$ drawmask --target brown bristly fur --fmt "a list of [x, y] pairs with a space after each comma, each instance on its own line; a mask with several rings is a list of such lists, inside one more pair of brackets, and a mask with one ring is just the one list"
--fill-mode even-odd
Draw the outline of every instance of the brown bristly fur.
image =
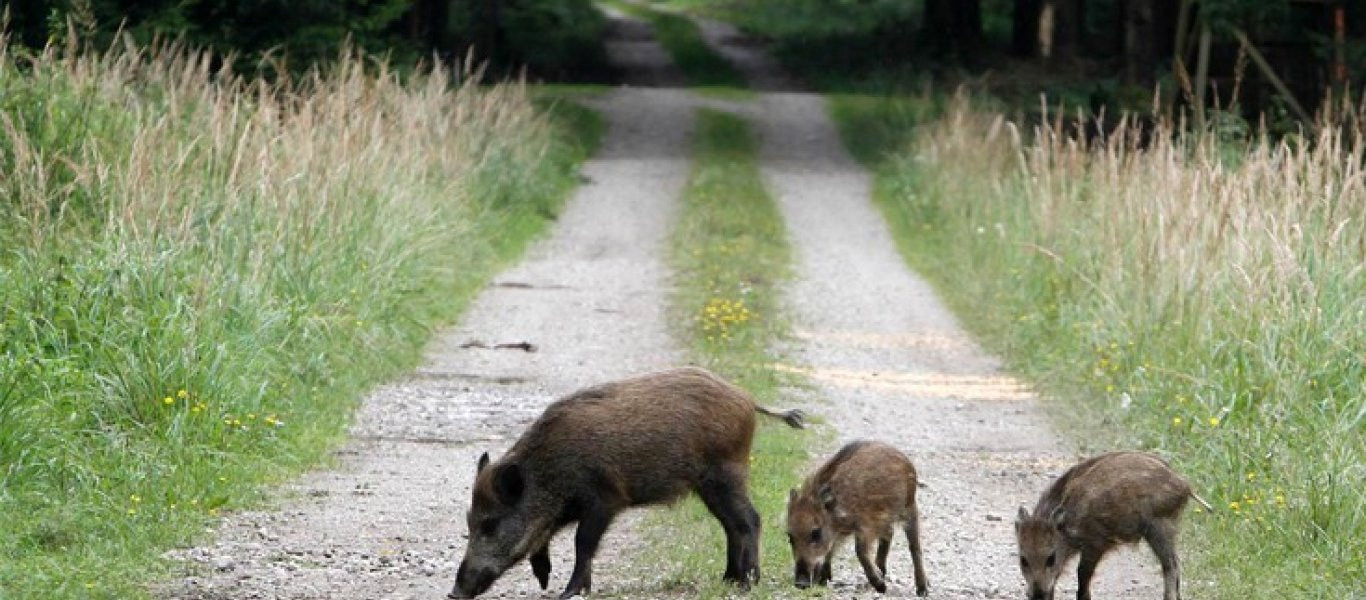
[[758, 539], [761, 522], [748, 497], [749, 456], [758, 412], [775, 415], [797, 428], [802, 418], [799, 412], [776, 413], [760, 409], [748, 393], [701, 368], [682, 368], [638, 376], [581, 390], [550, 405], [504, 456], [490, 465], [486, 454], [480, 461], [469, 514], [470, 540], [452, 596], [471, 597], [483, 592], [502, 572], [528, 555], [535, 574], [545, 588], [550, 568], [547, 551], [549, 540], [561, 527], [577, 522], [575, 567], [562, 598], [591, 590], [591, 561], [600, 538], [616, 514], [629, 507], [672, 502], [691, 491], [697, 493], [727, 531], [727, 579], [746, 587], [758, 578]]
[[[871, 585], [880, 592], [886, 592], [886, 559], [896, 524], [901, 523], [911, 549], [917, 595], [927, 594], [928, 583], [924, 571], [919, 535], [919, 519], [916, 505], [917, 475], [912, 462], [897, 449], [879, 442], [857, 441], [845, 446], [805, 481], [800, 490], [792, 490], [789, 498], [787, 524], [789, 540], [794, 552], [796, 584], [801, 588], [813, 583], [824, 585], [830, 580], [830, 565], [835, 550], [850, 534], [855, 538], [856, 552]], [[876, 542], [876, 560], [870, 555]]]
[[1094, 457], [1075, 465], [1054, 481], [1039, 500], [1032, 514], [1021, 508], [1015, 524], [1022, 568], [1031, 600], [1050, 600], [1061, 569], [1073, 555], [1080, 554], [1078, 600], [1090, 599], [1089, 583], [1098, 562], [1115, 545], [1146, 540], [1162, 564], [1164, 576], [1164, 600], [1179, 600], [1179, 565], [1175, 549], [1178, 522], [1181, 512], [1193, 494], [1189, 485], [1161, 457], [1141, 452], [1115, 452]]

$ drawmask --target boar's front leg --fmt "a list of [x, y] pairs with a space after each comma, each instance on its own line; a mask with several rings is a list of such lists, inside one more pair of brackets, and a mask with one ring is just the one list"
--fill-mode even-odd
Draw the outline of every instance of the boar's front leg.
[[873, 548], [871, 547], [872, 537], [860, 531], [855, 538], [855, 551], [870, 584], [880, 593], [886, 593], [886, 586], [883, 574], [874, 562], [873, 554]]
[[563, 600], [591, 591], [591, 575], [592, 561], [602, 537], [609, 525], [614, 515], [610, 510], [599, 506], [586, 511], [580, 519], [575, 536], [575, 564], [568, 585], [559, 598]]
[[533, 551], [529, 557], [529, 561], [534, 574], [542, 590], [545, 590], [548, 586], [548, 580], [551, 569], [551, 565], [549, 554], [548, 543], [537, 550]]

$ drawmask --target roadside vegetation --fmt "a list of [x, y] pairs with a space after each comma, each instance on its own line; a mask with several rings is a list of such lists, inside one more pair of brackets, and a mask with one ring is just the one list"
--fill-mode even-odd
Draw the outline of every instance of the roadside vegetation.
[[216, 70], [213, 57], [176, 46], [122, 47], [104, 55], [66, 47], [29, 55], [0, 42], [0, 388], [0, 598], [140, 598], [170, 568], [161, 553], [200, 537], [218, 513], [261, 502], [263, 489], [321, 461], [341, 438], [353, 407], [366, 388], [412, 365], [435, 326], [453, 318], [496, 269], [513, 259], [556, 213], [600, 127], [591, 113], [562, 102], [547, 111], [535, 109], [524, 86], [453, 86], [441, 70], [399, 79], [380, 62], [357, 54], [340, 61], [324, 74], [257, 82]]
[[1079, 441], [1091, 452], [1121, 447], [1149, 448], [1169, 457], [1217, 510], [1187, 516], [1188, 578], [1201, 594], [1215, 598], [1356, 597], [1366, 592], [1366, 496], [1366, 360], [1366, 276], [1360, 268], [1366, 257], [1366, 193], [1360, 168], [1366, 149], [1330, 125], [1316, 139], [1230, 143], [1159, 135], [1145, 151], [1123, 143], [1088, 149], [1056, 131], [1022, 132], [1001, 117], [959, 100], [940, 119], [926, 124], [910, 147], [889, 157], [879, 170], [877, 198], [909, 263], [932, 280], [959, 313], [976, 315], [966, 324], [1046, 394], [1063, 400], [1052, 407], [1065, 431], [1086, 432]]
[[[694, 167], [669, 247], [677, 285], [670, 305], [680, 339], [692, 360], [746, 389], [765, 405], [782, 404], [781, 390], [794, 384], [793, 375], [775, 370], [775, 348], [787, 334], [788, 324], [781, 313], [780, 292], [791, 271], [785, 227], [774, 200], [765, 189], [759, 169], [756, 143], [744, 120], [727, 112], [700, 110], [694, 153]], [[690, 498], [678, 509], [654, 513], [651, 534], [657, 554], [642, 563], [652, 565], [666, 588], [706, 598], [728, 597], [735, 589], [719, 579], [725, 565], [725, 536], [716, 521], [696, 498]], [[783, 585], [791, 563], [783, 519], [788, 491], [799, 482], [799, 470], [806, 466], [811, 430], [793, 430], [781, 422], [761, 416], [751, 458], [750, 495], [763, 521], [761, 562], [767, 582], [777, 580]], [[763, 585], [755, 591], [765, 598]]]
[[606, 5], [650, 24], [657, 39], [670, 55], [674, 63], [697, 91], [711, 95], [744, 97], [743, 90], [747, 89], [747, 83], [741, 73], [707, 44], [696, 22], [685, 15], [623, 0], [610, 0]]

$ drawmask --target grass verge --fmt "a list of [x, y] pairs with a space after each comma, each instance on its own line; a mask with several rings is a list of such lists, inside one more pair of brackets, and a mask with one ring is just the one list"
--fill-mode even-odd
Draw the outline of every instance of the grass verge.
[[618, 0], [611, 0], [605, 4], [626, 14], [644, 20], [651, 25], [660, 44], [668, 51], [674, 62], [698, 93], [735, 99], [746, 99], [751, 97], [744, 76], [707, 44], [696, 22], [683, 14], [655, 9], [644, 5]]
[[580, 142], [602, 128], [591, 113], [560, 102], [552, 119], [534, 109], [523, 86], [454, 87], [439, 73], [400, 79], [366, 58], [344, 59], [324, 77], [264, 84], [210, 71], [211, 57], [177, 48], [125, 49], [102, 55], [52, 50], [38, 56], [15, 56], [0, 41], [0, 182], [0, 461], [0, 598], [139, 598], [149, 596], [148, 583], [171, 570], [162, 552], [200, 537], [219, 513], [260, 502], [264, 488], [317, 463], [341, 440], [353, 406], [369, 386], [413, 365], [435, 326], [452, 319], [491, 275], [518, 254], [557, 211], [589, 149]]
[[[780, 212], [764, 187], [757, 160], [755, 142], [744, 120], [728, 113], [703, 109], [699, 114], [692, 175], [685, 191], [682, 211], [669, 245], [677, 286], [670, 305], [690, 358], [751, 392], [761, 404], [776, 403], [784, 386], [792, 385], [791, 375], [775, 371], [773, 349], [789, 330], [780, 310], [780, 288], [790, 275], [790, 253]], [[718, 523], [694, 497], [679, 508], [651, 515], [654, 554], [643, 564], [656, 564], [664, 587], [693, 596], [712, 598], [729, 595], [735, 589], [719, 580], [725, 566], [725, 538]], [[752, 452], [751, 497], [764, 522], [761, 561], [766, 577], [753, 593], [766, 598], [775, 580], [782, 586], [791, 554], [781, 533], [787, 490], [799, 483], [799, 470], [805, 467], [810, 433], [796, 430], [762, 416]]]
[[[1361, 597], [1366, 591], [1366, 424], [1366, 276], [1359, 267], [1366, 258], [1366, 190], [1360, 174], [1364, 148], [1343, 146], [1330, 128], [1314, 144], [1262, 143], [1241, 150], [1231, 164], [1227, 146], [1161, 138], [1144, 152], [1120, 147], [1086, 150], [1053, 134], [1023, 135], [998, 116], [958, 103], [939, 119], [921, 125], [913, 144], [873, 165], [878, 172], [876, 197], [908, 262], [932, 281], [957, 313], [975, 315], [966, 325], [1056, 402], [1051, 405], [1066, 430], [1086, 432], [1086, 451], [1135, 446], [1165, 454], [1217, 508], [1214, 514], [1188, 513], [1185, 576], [1192, 593], [1214, 598]], [[867, 136], [845, 133], [857, 156], [877, 157], [877, 149], [857, 147]]]

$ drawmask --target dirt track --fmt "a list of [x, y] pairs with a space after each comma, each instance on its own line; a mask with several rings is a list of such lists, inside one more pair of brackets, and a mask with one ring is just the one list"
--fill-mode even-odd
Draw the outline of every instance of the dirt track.
[[[371, 394], [356, 417], [354, 440], [339, 452], [335, 469], [312, 473], [289, 487], [279, 509], [226, 517], [212, 545], [182, 552], [189, 574], [162, 594], [173, 599], [439, 598], [449, 589], [463, 544], [463, 513], [479, 452], [499, 454], [552, 399], [586, 384], [681, 363], [663, 323], [667, 274], [659, 257], [686, 173], [695, 96], [674, 86], [682, 80], [639, 22], [617, 21], [609, 49], [631, 83], [593, 102], [610, 123], [604, 146], [584, 170], [587, 179], [548, 238], [537, 244], [522, 264], [497, 278], [457, 326], [442, 334], [418, 371]], [[1034, 399], [973, 344], [924, 282], [906, 269], [870, 199], [870, 176], [846, 155], [818, 95], [787, 91], [795, 84], [732, 30], [709, 23], [704, 32], [764, 93], [754, 102], [723, 105], [749, 117], [762, 137], [764, 174], [781, 204], [798, 257], [799, 278], [786, 297], [799, 331], [788, 369], [807, 374], [817, 392], [810, 408], [828, 419], [841, 441], [870, 437], [894, 443], [913, 457], [926, 485], [920, 502], [932, 598], [1018, 598], [1024, 595], [1014, 556], [1011, 520], [1074, 457], [1045, 422]], [[1094, 583], [1097, 598], [1159, 598], [1157, 568], [1144, 551], [1117, 553], [1103, 564]], [[639, 540], [635, 518], [614, 524], [596, 568], [597, 595], [639, 595], [626, 564]], [[558, 542], [550, 591], [540, 592], [527, 569], [516, 568], [489, 593], [504, 596], [554, 597], [569, 571], [570, 542]], [[848, 550], [836, 567], [834, 593], [871, 595]], [[908, 554], [899, 540], [890, 560], [890, 596], [912, 596]], [[531, 342], [536, 352], [460, 347], [470, 342]], [[767, 565], [769, 573], [787, 572], [787, 565]], [[1072, 595], [1069, 574], [1059, 594]], [[813, 449], [815, 461], [834, 448]]]

